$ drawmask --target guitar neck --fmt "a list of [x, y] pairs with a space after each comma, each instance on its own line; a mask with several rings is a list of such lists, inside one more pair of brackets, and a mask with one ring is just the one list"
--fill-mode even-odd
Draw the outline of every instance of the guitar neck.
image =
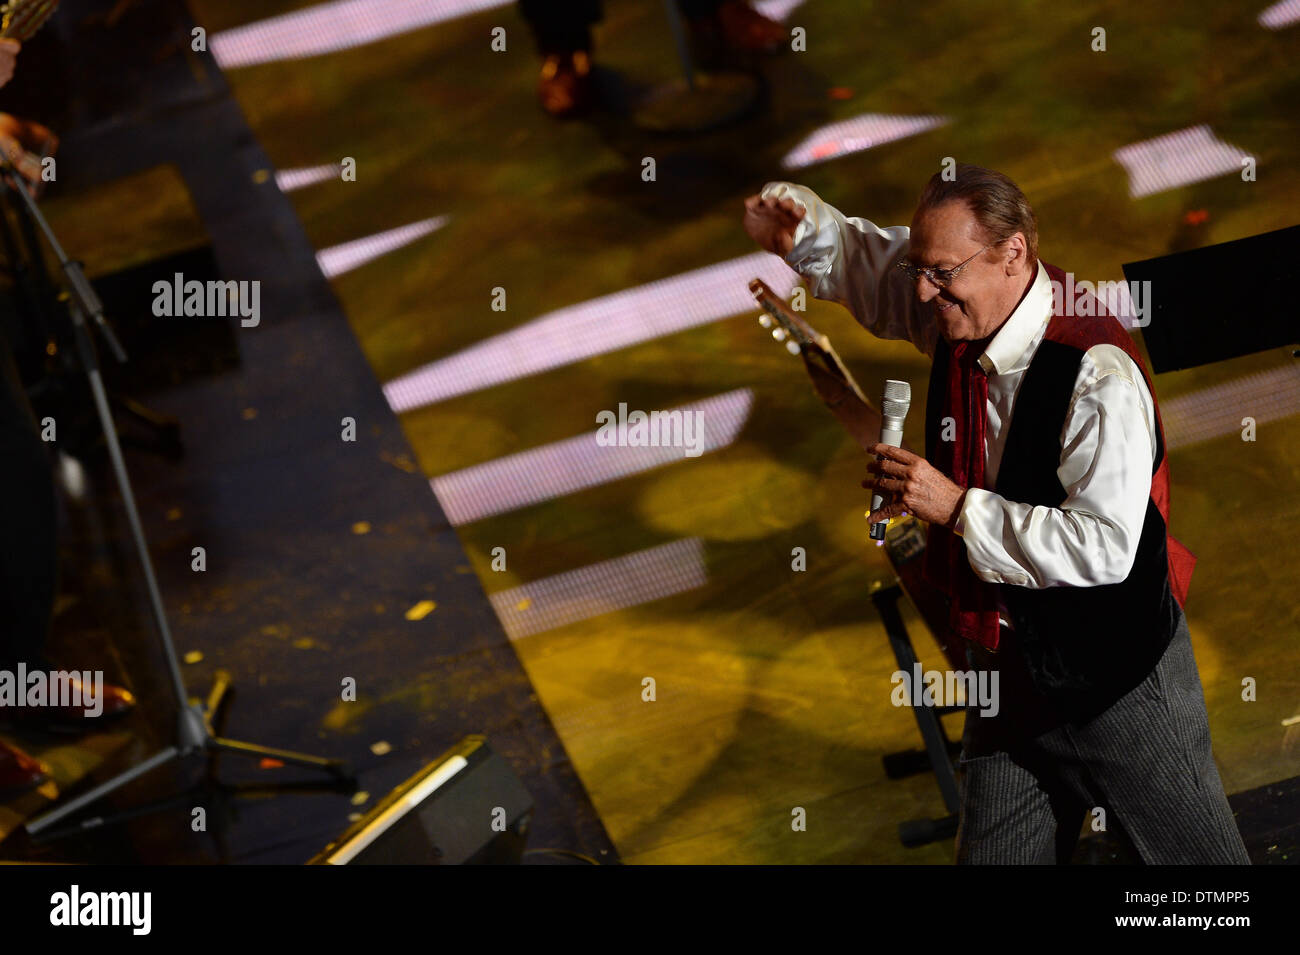
[[852, 391], [853, 395], [864, 404], [870, 404], [861, 388], [826, 336], [816, 331], [794, 312], [759, 279], [751, 283], [751, 289], [757, 301], [788, 333], [793, 341], [797, 342], [803, 355], [817, 358], [826, 370]]
[[0, 38], [14, 39], [25, 43], [39, 30], [58, 7], [58, 0], [12, 0], [0, 8]]
[[767, 315], [759, 318], [764, 327], [777, 326], [772, 330], [778, 341], [787, 340], [787, 348], [801, 356], [815, 391], [833, 415], [862, 449], [866, 449], [879, 440], [882, 423], [880, 413], [871, 403], [825, 335], [820, 334], [798, 315], [759, 278], [750, 282], [750, 290]]
[[841, 360], [838, 355], [827, 340], [824, 347], [821, 351], [821, 356], [828, 369], [841, 378], [852, 391], [856, 398], [864, 404], [869, 405], [870, 403], [847, 367]]

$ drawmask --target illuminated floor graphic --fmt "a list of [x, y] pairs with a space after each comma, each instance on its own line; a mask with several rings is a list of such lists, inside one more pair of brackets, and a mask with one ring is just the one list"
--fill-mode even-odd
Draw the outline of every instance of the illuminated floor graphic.
[[1228, 174], [1241, 172], [1243, 159], [1249, 158], [1249, 154], [1217, 138], [1208, 125], [1200, 125], [1125, 146], [1115, 151], [1114, 157], [1128, 172], [1130, 197], [1140, 198]]
[[865, 114], [860, 116], [827, 125], [813, 131], [783, 158], [782, 167], [788, 170], [795, 170], [913, 136], [947, 124], [949, 119], [939, 116], [901, 116], [882, 114]]
[[703, 586], [707, 581], [703, 541], [696, 537], [673, 542], [541, 579], [491, 595], [490, 599], [510, 639], [516, 639], [672, 595]]
[[[679, 446], [601, 446], [597, 441], [597, 430], [433, 478], [430, 484], [451, 524], [458, 526], [683, 460], [686, 450]], [[748, 419], [754, 398], [750, 389], [741, 389], [672, 409], [700, 424], [701, 451], [706, 453], [732, 444]]]
[[389, 230], [322, 250], [317, 253], [317, 261], [326, 279], [343, 274], [432, 233], [445, 225], [450, 219], [446, 216], [438, 216], [415, 222]]
[[549, 313], [508, 332], [499, 334], [386, 383], [383, 390], [393, 410], [399, 413], [573, 363], [756, 308], [747, 284], [755, 277], [762, 278], [779, 295], [789, 295], [797, 276], [778, 257], [759, 252], [608, 295]]
[[211, 37], [210, 50], [223, 70], [279, 61], [301, 59], [358, 47], [481, 11], [510, 5], [513, 0], [335, 0], [220, 32]]

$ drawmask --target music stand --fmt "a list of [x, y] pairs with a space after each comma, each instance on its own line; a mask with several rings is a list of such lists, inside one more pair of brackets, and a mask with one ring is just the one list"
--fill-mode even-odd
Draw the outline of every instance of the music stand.
[[1292, 275], [1300, 258], [1300, 225], [1237, 240], [1122, 265], [1128, 282], [1149, 282], [1148, 309], [1141, 330], [1154, 374], [1200, 366], [1275, 348], [1300, 344], [1300, 310], [1293, 301]]

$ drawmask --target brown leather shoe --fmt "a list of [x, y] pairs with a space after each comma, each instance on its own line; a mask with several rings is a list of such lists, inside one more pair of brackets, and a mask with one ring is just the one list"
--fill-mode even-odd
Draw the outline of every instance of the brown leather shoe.
[[[96, 701], [100, 708], [99, 715], [88, 715], [85, 705], [55, 706], [20, 706], [0, 704], [0, 722], [22, 727], [57, 732], [79, 733], [94, 730], [104, 721], [123, 716], [135, 707], [136, 700], [131, 691], [105, 682], [100, 689], [100, 699]], [[81, 689], [82, 683], [75, 675], [68, 683], [70, 693], [75, 697]], [[86, 700], [93, 686], [86, 690], [81, 699]]]
[[50, 778], [39, 762], [22, 751], [0, 740], [0, 798], [16, 795], [41, 785]]
[[706, 42], [720, 41], [726, 46], [736, 51], [772, 53], [781, 50], [790, 40], [790, 33], [784, 25], [768, 18], [754, 10], [746, 0], [727, 0], [718, 7], [714, 16], [691, 22], [698, 37]]
[[553, 117], [565, 118], [585, 112], [592, 103], [591, 58], [586, 51], [578, 50], [567, 53], [548, 55], [544, 60], [538, 86], [539, 99], [544, 110]]

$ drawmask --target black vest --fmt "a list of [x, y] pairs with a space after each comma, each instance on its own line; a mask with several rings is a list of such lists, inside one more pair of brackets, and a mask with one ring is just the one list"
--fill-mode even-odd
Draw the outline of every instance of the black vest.
[[[1165, 522], [1150, 495], [1135, 562], [1129, 576], [1121, 583], [1088, 587], [1031, 588], [1009, 584], [999, 585], [1018, 648], [1037, 689], [1070, 718], [1085, 719], [1100, 712], [1143, 681], [1158, 662], [1174, 636], [1181, 612], [1170, 585]], [[1021, 380], [994, 490], [1006, 500], [1058, 508], [1068, 495], [1056, 475], [1061, 456], [1060, 440], [1084, 349], [1044, 337]], [[927, 458], [933, 462], [940, 438], [940, 413], [951, 351], [942, 336], [937, 341], [927, 397], [926, 440]], [[1165, 455], [1159, 426], [1153, 476]]]

